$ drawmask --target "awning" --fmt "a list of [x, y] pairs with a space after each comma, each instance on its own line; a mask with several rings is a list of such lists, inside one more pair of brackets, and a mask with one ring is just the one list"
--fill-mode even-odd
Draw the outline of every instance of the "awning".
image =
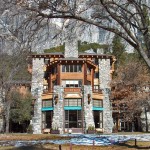
[[93, 107], [93, 110], [97, 111], [104, 110], [104, 108], [102, 107]]
[[64, 110], [81, 110], [83, 108], [80, 106], [66, 106], [65, 105]]
[[44, 111], [48, 111], [53, 110], [55, 109], [52, 107], [44, 107], [40, 110]]

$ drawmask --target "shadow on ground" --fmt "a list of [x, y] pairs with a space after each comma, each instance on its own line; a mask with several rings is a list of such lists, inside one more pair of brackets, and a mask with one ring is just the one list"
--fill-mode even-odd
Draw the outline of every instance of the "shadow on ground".
[[53, 146], [51, 147], [53, 148], [46, 148], [41, 145], [34, 145], [30, 146], [26, 146], [16, 147], [10, 150], [57, 150], [59, 149]]
[[130, 145], [126, 143], [121, 143], [116, 145], [120, 146], [124, 146], [128, 148], [132, 148], [141, 149], [143, 150], [146, 149], [150, 150], [150, 146], [142, 146], [134, 145]]

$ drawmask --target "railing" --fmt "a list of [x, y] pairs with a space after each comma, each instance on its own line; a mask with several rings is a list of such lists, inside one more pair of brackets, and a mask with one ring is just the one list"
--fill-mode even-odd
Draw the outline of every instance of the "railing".
[[78, 88], [72, 87], [74, 88], [70, 87], [67, 87], [69, 88], [64, 88], [64, 92], [81, 92], [81, 88], [80, 88], [76, 87]]
[[102, 94], [102, 90], [100, 89], [93, 89], [93, 93], [97, 93]]

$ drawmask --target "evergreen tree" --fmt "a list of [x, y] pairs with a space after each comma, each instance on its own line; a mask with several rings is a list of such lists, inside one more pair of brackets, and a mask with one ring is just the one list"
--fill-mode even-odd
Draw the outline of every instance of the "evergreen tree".
[[112, 42], [112, 55], [114, 55], [115, 56], [117, 60], [117, 64], [122, 64], [125, 60], [126, 51], [125, 53], [125, 47], [121, 40], [121, 38], [117, 35], [115, 35]]

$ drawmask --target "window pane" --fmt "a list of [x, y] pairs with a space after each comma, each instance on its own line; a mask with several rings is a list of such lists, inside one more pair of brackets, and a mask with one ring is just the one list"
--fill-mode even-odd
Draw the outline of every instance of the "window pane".
[[78, 65], [78, 72], [82, 72], [82, 68], [81, 65]]
[[102, 100], [93, 100], [93, 106], [98, 107], [102, 107]]
[[70, 72], [69, 69], [69, 65], [66, 65], [66, 72]]
[[43, 103], [43, 107], [52, 107], [52, 100], [43, 100], [42, 103]]
[[66, 66], [64, 65], [62, 65], [62, 72], [66, 72], [65, 71]]
[[73, 65], [70, 65], [70, 72], [73, 72]]
[[74, 65], [74, 72], [77, 72], [77, 65]]

